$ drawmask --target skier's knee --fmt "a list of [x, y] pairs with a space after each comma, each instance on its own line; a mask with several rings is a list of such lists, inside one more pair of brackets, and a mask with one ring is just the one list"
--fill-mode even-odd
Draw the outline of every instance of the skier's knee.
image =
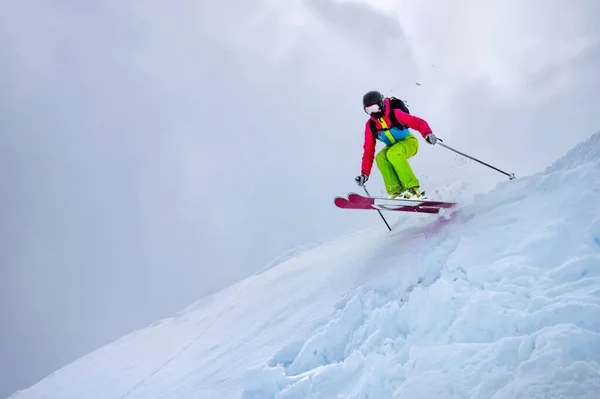
[[391, 159], [397, 160], [398, 159], [406, 159], [407, 157], [407, 153], [403, 146], [400, 148], [399, 148], [394, 151], [389, 151], [388, 153], [388, 157]]
[[376, 156], [376, 162], [379, 166], [382, 162], [386, 162], [387, 160], [387, 153], [384, 151], [380, 151]]

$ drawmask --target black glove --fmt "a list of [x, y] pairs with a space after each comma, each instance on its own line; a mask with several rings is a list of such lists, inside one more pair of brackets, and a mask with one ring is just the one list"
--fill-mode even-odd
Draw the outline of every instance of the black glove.
[[365, 174], [361, 174], [361, 175], [356, 177], [355, 180], [359, 186], [363, 186], [366, 182], [368, 180], [368, 176]]
[[437, 140], [438, 140], [434, 133], [430, 133], [430, 134], [425, 137], [425, 138], [428, 143], [433, 145], [436, 144]]

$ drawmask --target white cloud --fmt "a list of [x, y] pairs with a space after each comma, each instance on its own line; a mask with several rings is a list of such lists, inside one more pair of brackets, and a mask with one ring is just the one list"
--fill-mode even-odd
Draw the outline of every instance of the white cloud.
[[[331, 197], [355, 189], [353, 178], [359, 172], [365, 116], [359, 104], [363, 93], [374, 88], [409, 100], [412, 112], [428, 120], [438, 134], [460, 149], [524, 174], [543, 167], [597, 127], [598, 65], [598, 31], [592, 17], [599, 6], [592, 2], [563, 10], [557, 3], [506, 3], [483, 6], [474, 1], [373, 2], [237, 1], [216, 2], [113, 1], [45, 3], [9, 1], [0, 4], [0, 84], [1, 122], [0, 175], [6, 194], [3, 201], [1, 237], [8, 237], [0, 282], [20, 288], [2, 302], [3, 311], [12, 316], [26, 313], [30, 320], [17, 322], [5, 341], [9, 346], [49, 352], [28, 375], [21, 375], [20, 385], [129, 330], [175, 312], [200, 296], [260, 268], [285, 248], [379, 223], [373, 215], [339, 212], [331, 206]], [[413, 161], [416, 170], [430, 186], [466, 181], [476, 187], [490, 185], [504, 178], [472, 164], [462, 165], [449, 153], [422, 143], [420, 153]], [[14, 380], [32, 360], [17, 352], [8, 362], [24, 359], [4, 377]], [[51, 315], [53, 321], [36, 340], [15, 340], [16, 336], [26, 337]], [[376, 171], [370, 182], [373, 193], [383, 189]], [[28, 276], [49, 276], [32, 281]]]

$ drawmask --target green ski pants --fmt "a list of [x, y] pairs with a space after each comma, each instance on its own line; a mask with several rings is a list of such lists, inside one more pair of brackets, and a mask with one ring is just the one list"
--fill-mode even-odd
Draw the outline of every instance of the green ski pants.
[[411, 134], [403, 140], [386, 147], [379, 152], [376, 157], [376, 163], [382, 175], [388, 194], [396, 194], [411, 188], [420, 186], [419, 180], [415, 176], [407, 159], [413, 156], [417, 153], [419, 144], [417, 138]]

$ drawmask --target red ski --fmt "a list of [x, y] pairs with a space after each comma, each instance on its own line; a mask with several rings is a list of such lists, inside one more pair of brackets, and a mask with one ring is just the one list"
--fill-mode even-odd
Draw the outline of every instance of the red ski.
[[414, 204], [408, 205], [397, 204], [381, 205], [372, 204], [364, 203], [360, 203], [350, 202], [348, 199], [340, 197], [334, 197], [334, 203], [338, 208], [347, 209], [376, 210], [394, 211], [413, 212], [420, 213], [437, 214], [441, 208], [433, 207], [422, 207]]
[[369, 205], [391, 207], [400, 207], [398, 206], [437, 208], [450, 208], [456, 205], [456, 202], [433, 201], [429, 200], [407, 199], [392, 199], [373, 197], [368, 197], [354, 193], [348, 193], [348, 199], [351, 203], [363, 205]]

